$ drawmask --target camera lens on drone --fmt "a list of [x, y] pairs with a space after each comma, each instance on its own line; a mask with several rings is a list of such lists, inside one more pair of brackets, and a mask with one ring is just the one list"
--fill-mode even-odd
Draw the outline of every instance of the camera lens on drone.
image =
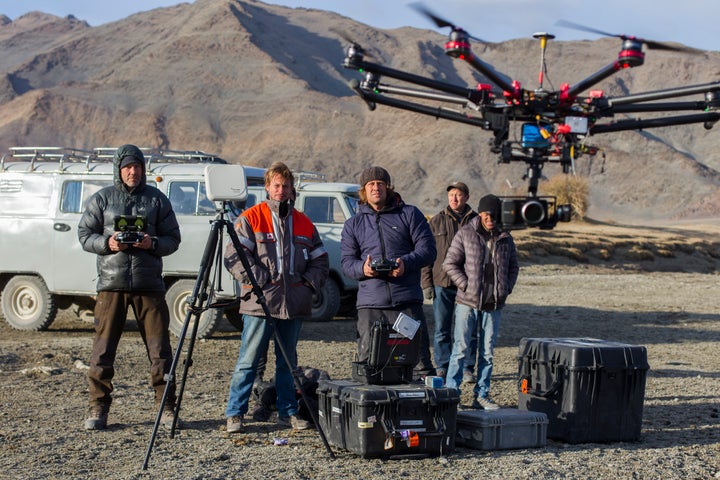
[[541, 202], [537, 200], [529, 200], [522, 206], [521, 210], [521, 214], [526, 223], [530, 225], [535, 225], [540, 223], [544, 221], [546, 216], [545, 206]]
[[572, 215], [572, 206], [569, 204], [557, 205], [557, 217], [558, 221], [563, 222], [570, 222]]

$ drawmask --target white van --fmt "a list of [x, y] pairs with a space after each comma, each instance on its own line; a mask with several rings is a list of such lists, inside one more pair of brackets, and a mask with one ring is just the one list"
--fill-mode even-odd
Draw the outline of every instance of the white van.
[[[85, 204], [91, 195], [113, 181], [112, 159], [115, 148], [99, 148], [89, 151], [59, 147], [16, 147], [0, 159], [0, 244], [3, 254], [0, 258], [1, 307], [4, 318], [15, 329], [44, 330], [53, 322], [59, 308], [74, 308], [79, 317], [88, 320], [92, 319], [96, 289], [96, 257], [82, 249], [77, 238], [77, 225]], [[166, 297], [171, 313], [171, 331], [177, 335], [181, 332], [187, 315], [188, 300], [195, 286], [202, 256], [211, 231], [211, 221], [218, 216], [217, 205], [205, 197], [204, 168], [211, 163], [228, 163], [219, 157], [201, 152], [143, 149], [147, 165], [147, 183], [156, 186], [171, 199], [181, 229], [182, 241], [178, 251], [164, 258], [163, 275], [168, 289]], [[343, 293], [350, 303], [357, 285], [343, 277], [339, 270], [339, 251], [331, 260], [335, 279], [315, 300], [313, 319], [329, 319], [337, 313], [340, 305], [332, 299]], [[263, 198], [264, 168], [244, 167], [249, 192], [248, 206]], [[198, 338], [209, 336], [218, 324], [224, 312], [210, 308], [201, 315], [197, 333]], [[219, 281], [222, 291], [216, 292], [216, 298], [235, 298], [238, 286], [219, 261]], [[233, 307], [225, 311], [227, 319], [236, 327], [241, 328], [241, 318]], [[355, 213], [350, 202], [341, 212], [346, 218]], [[327, 240], [328, 251], [334, 251], [333, 243], [339, 243], [339, 236]], [[332, 192], [334, 203], [337, 195]]]

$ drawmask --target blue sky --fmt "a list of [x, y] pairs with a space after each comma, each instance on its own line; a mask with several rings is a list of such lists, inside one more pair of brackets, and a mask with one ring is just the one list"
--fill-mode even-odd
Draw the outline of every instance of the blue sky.
[[[659, 41], [675, 41], [694, 47], [709, 50], [720, 50], [720, 36], [716, 31], [720, 13], [720, 2], [713, 0], [685, 0], [681, 2], [666, 2], [654, 0], [425, 0], [423, 4], [440, 16], [462, 27], [475, 36], [487, 41], [501, 41], [513, 38], [530, 38], [534, 32], [543, 31], [555, 34], [558, 40], [595, 39], [596, 35], [554, 26], [557, 19], [564, 19], [610, 33], [634, 35], [643, 38]], [[136, 12], [181, 3], [175, 0], [126, 0], [122, 1], [76, 0], [0, 0], [0, 12], [14, 19], [23, 14], [35, 10], [62, 16], [72, 14], [94, 26], [124, 18]], [[403, 26], [413, 26], [419, 28], [434, 28], [433, 24], [409, 7], [410, 0], [277, 0], [265, 2], [294, 7], [303, 7], [334, 11], [350, 18], [378, 28], [393, 28]]]

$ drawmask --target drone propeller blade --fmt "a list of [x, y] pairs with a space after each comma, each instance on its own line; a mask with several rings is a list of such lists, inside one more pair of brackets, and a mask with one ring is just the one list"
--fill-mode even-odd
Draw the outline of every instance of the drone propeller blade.
[[330, 27], [329, 31], [337, 35], [345, 41], [360, 50], [364, 56], [369, 58], [373, 58], [373, 55], [368, 52], [356, 41], [345, 31], [334, 27]]
[[562, 27], [583, 31], [609, 37], [614, 37], [623, 38], [623, 36], [609, 33], [593, 28], [582, 25], [576, 23], [561, 19], [556, 22], [556, 25]]
[[450, 27], [455, 30], [456, 26], [450, 22], [436, 15], [426, 7], [420, 2], [412, 2], [409, 6], [430, 19], [435, 23], [438, 28]]
[[337, 35], [347, 42], [354, 45], [359, 45], [358, 42], [354, 41], [347, 32], [344, 31], [334, 27], [330, 27], [329, 31]]
[[699, 53], [700, 51], [696, 49], [688, 47], [671, 45], [659, 42], [621, 34], [613, 34], [565, 20], [559, 20], [555, 23], [558, 26], [596, 34], [608, 37], [615, 37], [624, 40], [634, 40], [643, 43], [650, 49], [655, 49], [673, 51], [680, 51], [690, 53]]
[[671, 45], [664, 43], [648, 40], [642, 40], [645, 45], [650, 49], [677, 51], [688, 53], [695, 54], [701, 53], [701, 50], [690, 47], [682, 46]]
[[[414, 2], [409, 4], [409, 6], [417, 11], [417, 12], [433, 21], [438, 28], [442, 28], [449, 27], [453, 30], [464, 30], [451, 22], [438, 16], [426, 7], [420, 2]], [[489, 43], [477, 37], [468, 34], [468, 37], [476, 41], [483, 43]]]

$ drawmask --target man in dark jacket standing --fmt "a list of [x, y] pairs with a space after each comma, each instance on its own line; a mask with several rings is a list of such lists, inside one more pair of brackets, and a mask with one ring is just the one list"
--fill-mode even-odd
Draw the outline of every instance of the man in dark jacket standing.
[[[160, 405], [166, 384], [164, 376], [168, 372], [173, 358], [168, 329], [170, 319], [165, 297], [165, 285], [162, 277], [163, 257], [177, 251], [181, 240], [179, 226], [169, 200], [159, 189], [146, 184], [146, 161], [141, 150], [133, 145], [124, 145], [118, 148], [114, 156], [114, 184], [100, 190], [90, 198], [78, 226], [78, 236], [83, 249], [97, 255], [98, 291], [95, 309], [95, 336], [88, 374], [90, 411], [84, 427], [89, 430], [101, 430], [106, 428], [108, 414], [112, 400], [114, 365], [118, 344], [124, 329], [128, 307], [132, 307], [150, 360], [151, 383], [155, 391], [155, 404]], [[127, 244], [115, 229], [118, 216], [141, 217], [141, 232]], [[174, 384], [169, 389], [161, 419], [162, 425], [169, 426], [173, 423], [176, 398]]]
[[447, 374], [447, 387], [460, 389], [464, 359], [468, 357], [471, 337], [478, 332], [478, 380], [474, 388], [473, 407], [494, 410], [499, 408], [489, 396], [494, 348], [500, 324], [502, 309], [516, 282], [519, 270], [516, 248], [511, 234], [500, 229], [497, 223], [500, 217], [501, 205], [499, 198], [493, 195], [486, 195], [480, 201], [478, 208], [479, 216], [458, 231], [446, 255], [443, 267], [458, 289], [456, 299], [454, 341]]
[[[341, 261], [343, 272], [349, 277], [359, 281], [357, 300], [358, 362], [368, 361], [370, 349], [370, 337], [373, 324], [378, 321], [393, 324], [401, 312], [420, 322], [420, 348], [418, 376], [435, 375], [430, 354], [428, 332], [422, 307], [423, 294], [420, 282], [421, 267], [432, 264], [436, 255], [435, 242], [428, 224], [420, 210], [413, 206], [405, 204], [392, 187], [390, 175], [384, 168], [375, 166], [364, 170], [361, 175], [360, 203], [357, 214], [346, 221], [341, 238]], [[397, 266], [388, 272], [373, 270], [373, 262], [381, 260], [394, 261]]]
[[[424, 267], [421, 274], [421, 283], [426, 300], [433, 300], [434, 325], [434, 359], [437, 375], [445, 377], [447, 372], [449, 359], [452, 347], [452, 336], [453, 314], [457, 288], [451, 281], [443, 269], [442, 264], [451, 242], [459, 228], [465, 225], [477, 215], [467, 203], [469, 196], [469, 189], [464, 182], [454, 182], [447, 186], [448, 206], [430, 219], [429, 224], [435, 239], [437, 251], [437, 256], [433, 265]], [[471, 342], [470, 355], [465, 361], [464, 366], [463, 382], [474, 383], [473, 372], [475, 361], [476, 342]]]

